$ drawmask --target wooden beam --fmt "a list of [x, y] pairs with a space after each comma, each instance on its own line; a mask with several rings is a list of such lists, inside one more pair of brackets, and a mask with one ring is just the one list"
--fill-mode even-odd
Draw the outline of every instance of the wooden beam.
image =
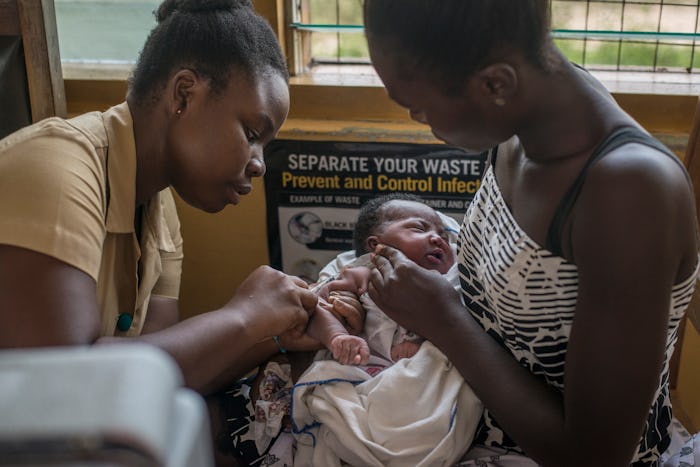
[[[696, 99], [696, 105], [694, 118], [693, 118], [684, 162], [690, 176], [692, 183], [695, 188], [695, 201], [697, 214], [700, 219], [700, 99]], [[698, 287], [695, 294], [689, 305], [686, 313], [689, 320], [700, 333], [700, 287]]]
[[17, 4], [24, 50], [32, 116], [34, 122], [52, 116], [66, 116], [66, 107], [65, 92], [61, 68], [54, 5], [53, 0], [17, 0]]
[[253, 2], [255, 10], [268, 21], [276, 34], [280, 43], [282, 50], [286, 51], [286, 37], [285, 39], [286, 32], [285, 23], [284, 0], [254, 0]]

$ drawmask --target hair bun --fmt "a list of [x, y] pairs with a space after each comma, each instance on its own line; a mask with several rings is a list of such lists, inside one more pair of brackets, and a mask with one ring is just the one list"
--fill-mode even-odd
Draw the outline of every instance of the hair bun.
[[164, 0], [155, 12], [156, 18], [159, 23], [166, 19], [176, 12], [187, 13], [203, 13], [221, 11], [230, 11], [241, 8], [253, 8], [251, 0]]

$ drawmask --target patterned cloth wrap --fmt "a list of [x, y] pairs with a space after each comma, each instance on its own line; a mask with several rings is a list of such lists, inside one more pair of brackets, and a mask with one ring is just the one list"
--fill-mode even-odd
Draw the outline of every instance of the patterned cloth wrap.
[[259, 452], [265, 452], [271, 442], [282, 430], [285, 417], [289, 415], [290, 401], [290, 393], [292, 386], [291, 369], [289, 364], [281, 364], [271, 360], [263, 370], [263, 377], [260, 383], [260, 392], [259, 397], [255, 404], [255, 418], [254, 429], [256, 447]]

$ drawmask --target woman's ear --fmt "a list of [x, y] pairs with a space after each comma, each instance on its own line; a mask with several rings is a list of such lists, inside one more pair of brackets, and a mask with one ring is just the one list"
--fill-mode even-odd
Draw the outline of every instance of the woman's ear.
[[373, 252], [378, 244], [380, 243], [378, 237], [374, 235], [372, 235], [368, 237], [366, 241], [367, 251], [369, 251]]
[[517, 72], [513, 66], [504, 62], [500, 62], [487, 66], [476, 73], [477, 83], [481, 95], [498, 107], [503, 107], [511, 101], [517, 92], [518, 84], [518, 76]]
[[201, 84], [201, 80], [194, 70], [184, 68], [178, 71], [171, 77], [170, 82], [171, 83], [169, 105], [172, 113], [181, 116], [187, 111], [189, 105]]

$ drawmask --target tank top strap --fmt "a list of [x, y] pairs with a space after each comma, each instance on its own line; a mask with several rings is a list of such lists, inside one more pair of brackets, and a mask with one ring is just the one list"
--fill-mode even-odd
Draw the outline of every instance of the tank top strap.
[[560, 202], [554, 214], [547, 233], [546, 247], [549, 251], [558, 256], [563, 256], [561, 241], [564, 224], [568, 218], [579, 195], [589, 170], [593, 164], [607, 154], [628, 143], [639, 143], [653, 148], [671, 157], [683, 168], [682, 164], [678, 159], [668, 148], [649, 134], [634, 126], [624, 126], [614, 130], [606, 139], [597, 146], [576, 178]]
[[[498, 153], [499, 147], [499, 145], [495, 145], [497, 146], [492, 147], [488, 152], [487, 160], [488, 164], [487, 166], [491, 166], [494, 170], [495, 169], [495, 165]], [[483, 172], [482, 175], [483, 177]]]

